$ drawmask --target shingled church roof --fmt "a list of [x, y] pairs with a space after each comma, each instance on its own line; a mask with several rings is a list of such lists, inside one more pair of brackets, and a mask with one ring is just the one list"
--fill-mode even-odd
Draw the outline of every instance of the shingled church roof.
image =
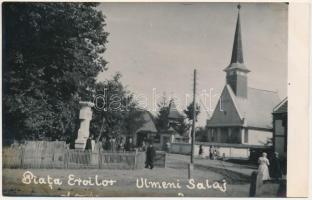
[[237, 97], [230, 86], [226, 85], [223, 90], [212, 116], [207, 122], [208, 127], [238, 126], [250, 127], [268, 129], [272, 129], [272, 115], [273, 109], [277, 104], [280, 100], [278, 96], [277, 92], [271, 91], [252, 88], [248, 87], [248, 97], [246, 98]]
[[241, 118], [244, 119], [244, 124], [249, 127], [266, 128], [272, 128], [272, 115], [273, 109], [280, 100], [278, 96], [277, 92], [252, 88], [248, 87], [248, 98], [242, 98], [235, 96], [230, 86], [228, 85], [226, 86], [230, 93], [231, 97], [235, 103], [236, 108]]

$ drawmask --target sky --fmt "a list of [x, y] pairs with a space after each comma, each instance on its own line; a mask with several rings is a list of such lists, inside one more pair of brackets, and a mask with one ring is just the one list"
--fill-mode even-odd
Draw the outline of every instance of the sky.
[[[106, 17], [106, 24], [105, 31], [109, 32], [107, 49], [103, 56], [108, 62], [108, 70], [98, 75], [97, 80], [102, 81], [109, 79], [118, 71], [122, 74], [121, 80], [131, 92], [135, 94], [141, 106], [155, 114], [156, 104], [164, 96], [175, 99], [178, 110], [184, 109], [192, 100], [193, 78], [193, 70], [197, 69], [197, 99], [202, 108], [199, 117], [199, 125], [204, 125], [206, 121], [211, 115], [225, 84], [225, 74], [223, 70], [230, 64], [236, 21], [238, 12], [236, 3], [102, 3], [99, 7]], [[287, 96], [287, 55], [288, 9], [285, 3], [242, 3], [240, 13], [241, 26], [244, 60], [246, 67], [251, 71], [248, 75], [248, 86], [254, 88], [277, 91], [281, 100]]]

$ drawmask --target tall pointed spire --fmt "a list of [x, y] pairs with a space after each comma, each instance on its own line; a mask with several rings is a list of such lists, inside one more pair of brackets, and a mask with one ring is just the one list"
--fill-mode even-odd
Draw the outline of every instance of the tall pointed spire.
[[240, 17], [240, 3], [237, 7], [238, 9], [238, 13], [236, 27], [232, 52], [231, 63], [244, 63], [243, 56], [242, 42], [241, 35]]
[[242, 38], [241, 33], [240, 14], [241, 5], [239, 3], [237, 7], [238, 8], [238, 12], [236, 26], [234, 38], [232, 53], [230, 65], [223, 71], [227, 71], [233, 69], [239, 69], [243, 71], [249, 72], [249, 71], [244, 64], [243, 53]]

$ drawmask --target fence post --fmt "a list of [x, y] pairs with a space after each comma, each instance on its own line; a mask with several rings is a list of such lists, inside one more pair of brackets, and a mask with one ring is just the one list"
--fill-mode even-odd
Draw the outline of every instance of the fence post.
[[166, 168], [166, 164], [167, 154], [165, 151], [164, 158], [164, 168]]
[[229, 156], [231, 159], [232, 155], [232, 148], [231, 147], [229, 148], [230, 156]]
[[100, 170], [101, 168], [102, 162], [102, 158], [100, 148], [98, 148], [98, 166]]
[[[51, 168], [53, 168], [51, 169], [56, 168], [55, 165], [55, 150], [53, 147], [52, 154], [52, 159]], [[42, 165], [44, 169], [45, 167], [47, 168], [51, 167], [48, 165], [49, 166], [44, 166], [43, 163], [43, 159], [41, 158], [41, 167]], [[41, 152], [41, 157], [42, 157], [43, 152], [42, 154]]]
[[20, 164], [21, 168], [23, 168], [24, 162], [24, 149], [25, 148], [21, 147], [21, 155], [20, 153], [21, 159], [21, 163]]
[[138, 149], [135, 150], [134, 161], [133, 169], [135, 169], [137, 164], [137, 160], [138, 150]]
[[64, 168], [67, 168], [68, 167], [68, 163], [67, 165], [68, 161], [67, 162], [68, 154], [68, 149], [65, 149], [64, 154]]

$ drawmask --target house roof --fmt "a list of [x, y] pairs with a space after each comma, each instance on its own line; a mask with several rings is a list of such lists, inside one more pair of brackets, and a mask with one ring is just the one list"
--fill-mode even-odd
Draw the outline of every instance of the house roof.
[[148, 111], [144, 110], [142, 112], [142, 116], [144, 121], [143, 125], [135, 132], [152, 132], [156, 133], [157, 131], [155, 124], [153, 115]]
[[283, 102], [282, 100], [275, 108], [274, 106], [273, 112], [274, 114], [279, 113], [287, 113], [288, 111], [288, 101], [287, 96], [284, 100], [283, 98]]
[[280, 100], [278, 96], [277, 92], [271, 91], [252, 88], [248, 87], [247, 98], [236, 97], [230, 86], [226, 84], [226, 86], [230, 93], [230, 95], [234, 102], [234, 104], [238, 112], [240, 117], [244, 120], [244, 124], [245, 126], [261, 128], [272, 128], [272, 112], [274, 107]]
[[176, 105], [175, 105], [174, 101], [171, 101], [169, 106], [169, 110], [168, 119], [181, 119], [185, 118], [177, 109]]

